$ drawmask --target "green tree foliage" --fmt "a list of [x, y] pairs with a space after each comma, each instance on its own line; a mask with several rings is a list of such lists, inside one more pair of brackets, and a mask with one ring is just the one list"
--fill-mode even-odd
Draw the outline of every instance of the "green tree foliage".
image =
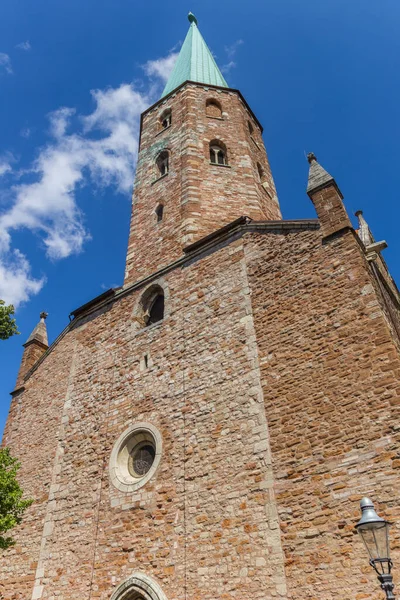
[[16, 321], [12, 316], [15, 311], [13, 305], [6, 305], [4, 300], [0, 300], [0, 339], [5, 340], [14, 335], [20, 333], [17, 326]]
[[20, 466], [19, 461], [11, 456], [8, 448], [4, 448], [0, 450], [0, 549], [5, 549], [14, 544], [12, 537], [6, 537], [4, 534], [21, 522], [23, 514], [28, 507], [32, 504], [33, 500], [28, 499], [22, 500], [23, 492], [16, 478], [17, 473]]

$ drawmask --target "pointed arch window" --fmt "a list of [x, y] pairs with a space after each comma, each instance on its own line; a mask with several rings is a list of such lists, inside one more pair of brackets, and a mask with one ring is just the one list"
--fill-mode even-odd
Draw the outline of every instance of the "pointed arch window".
[[167, 600], [166, 596], [157, 582], [150, 577], [140, 572], [135, 572], [127, 579], [120, 584], [114, 591], [110, 599], [111, 600]]
[[228, 164], [227, 159], [227, 155], [226, 146], [221, 142], [217, 140], [213, 140], [210, 144], [209, 149], [210, 158], [210, 162], [213, 164], [225, 166]]
[[169, 170], [169, 154], [167, 150], [161, 152], [158, 156], [156, 160], [156, 164], [158, 172], [158, 177], [161, 177], [168, 174]]

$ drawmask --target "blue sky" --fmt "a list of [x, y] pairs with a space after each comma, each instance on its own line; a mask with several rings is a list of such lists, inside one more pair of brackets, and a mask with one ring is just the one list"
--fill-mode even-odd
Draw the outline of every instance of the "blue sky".
[[47, 310], [50, 341], [67, 325], [69, 312], [108, 288], [122, 283], [131, 204], [131, 190], [136, 157], [139, 114], [160, 95], [165, 77], [188, 29], [187, 12], [195, 12], [201, 31], [231, 87], [240, 88], [262, 125], [284, 218], [314, 218], [315, 212], [305, 192], [308, 167], [304, 153], [313, 150], [324, 167], [334, 176], [343, 193], [349, 214], [362, 208], [376, 239], [386, 239], [389, 245], [384, 255], [393, 276], [399, 281], [398, 252], [399, 190], [400, 22], [399, 0], [306, 0], [242, 0], [154, 2], [74, 0], [59, 3], [52, 0], [2, 0], [0, 28], [0, 294], [18, 305], [16, 315], [22, 335], [1, 343], [0, 390], [0, 433], [4, 424], [22, 352], [22, 344], [36, 324], [41, 310]]

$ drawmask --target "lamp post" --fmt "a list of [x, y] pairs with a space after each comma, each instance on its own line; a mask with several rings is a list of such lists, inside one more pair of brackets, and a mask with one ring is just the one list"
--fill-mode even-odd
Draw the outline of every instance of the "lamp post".
[[370, 558], [369, 562], [376, 572], [382, 589], [385, 591], [387, 600], [396, 600], [393, 591], [394, 587], [393, 578], [391, 574], [392, 562], [390, 558], [389, 537], [389, 528], [391, 524], [377, 515], [372, 502], [369, 498], [363, 497], [360, 503], [362, 513], [360, 521], [356, 524], [356, 529], [361, 536], [367, 550]]

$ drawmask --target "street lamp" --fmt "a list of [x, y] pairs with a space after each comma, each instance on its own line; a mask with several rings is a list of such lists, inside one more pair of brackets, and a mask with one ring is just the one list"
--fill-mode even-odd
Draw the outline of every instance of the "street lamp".
[[369, 498], [363, 497], [360, 503], [362, 513], [360, 521], [356, 525], [357, 530], [362, 538], [370, 558], [369, 562], [376, 572], [382, 589], [385, 591], [387, 600], [396, 600], [393, 591], [394, 587], [393, 578], [391, 574], [392, 562], [390, 558], [389, 537], [389, 528], [391, 524], [377, 515], [372, 502]]

